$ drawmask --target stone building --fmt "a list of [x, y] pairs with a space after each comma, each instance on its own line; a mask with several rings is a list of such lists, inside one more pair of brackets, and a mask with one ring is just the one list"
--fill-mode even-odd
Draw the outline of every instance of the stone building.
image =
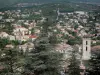
[[91, 38], [89, 37], [85, 37], [83, 38], [82, 49], [82, 60], [89, 60], [91, 57]]

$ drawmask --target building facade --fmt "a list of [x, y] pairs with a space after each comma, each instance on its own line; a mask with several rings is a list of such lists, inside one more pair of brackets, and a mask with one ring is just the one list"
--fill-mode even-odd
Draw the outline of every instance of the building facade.
[[89, 60], [91, 57], [91, 38], [85, 37], [84, 39], [83, 37], [82, 49], [83, 53], [82, 51], [82, 59], [85, 60]]

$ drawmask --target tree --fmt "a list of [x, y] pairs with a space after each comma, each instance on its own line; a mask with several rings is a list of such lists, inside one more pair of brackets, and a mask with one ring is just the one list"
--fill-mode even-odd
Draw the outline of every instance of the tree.
[[100, 52], [98, 51], [96, 51], [92, 56], [89, 62], [90, 63], [89, 66], [90, 66], [89, 69], [89, 75], [100, 75]]
[[70, 38], [67, 43], [70, 45], [74, 45], [77, 44], [77, 40], [72, 38]]
[[35, 47], [31, 52], [27, 53], [26, 58], [27, 62], [26, 60], [25, 66], [25, 70], [23, 74], [26, 75], [35, 75], [33, 74], [38, 75], [60, 75], [60, 74], [59, 70], [61, 66], [60, 67], [60, 63], [62, 56], [63, 55], [55, 50], [53, 45], [51, 45], [51, 43], [49, 39], [48, 33], [51, 31], [49, 31], [49, 27], [51, 27], [52, 23], [53, 22], [51, 22], [47, 19], [46, 18], [46, 22], [45, 22], [41, 25], [42, 27], [40, 38], [39, 36], [36, 41], [33, 43], [35, 43]]
[[80, 63], [78, 59], [77, 58], [77, 54], [76, 56], [77, 51], [73, 50], [71, 53], [71, 58], [69, 59], [70, 65], [68, 67], [68, 71], [69, 75], [80, 75], [80, 69], [79, 65]]
[[49, 43], [53, 45], [54, 46], [60, 42], [57, 37], [56, 34], [53, 34], [53, 35], [49, 37]]
[[25, 69], [25, 75], [33, 75], [31, 74], [40, 75], [60, 75], [59, 71], [60, 67], [60, 62], [62, 55], [63, 54], [59, 54], [61, 53], [55, 51], [50, 44], [48, 38], [46, 37], [42, 37], [40, 38], [35, 42], [36, 44], [35, 45], [35, 49], [31, 51], [28, 55], [27, 61], [28, 60], [27, 62], [26, 60]]
[[2, 30], [8, 33], [8, 34], [12, 34], [14, 28], [12, 24], [10, 23], [12, 22], [5, 22], [5, 26], [6, 25]]
[[76, 36], [75, 38], [69, 38], [67, 43], [70, 45], [81, 44], [82, 39], [81, 38]]
[[0, 38], [0, 48], [4, 48], [6, 45], [10, 43], [10, 41], [5, 38]]
[[47, 18], [46, 20], [42, 25], [42, 31], [41, 29], [42, 33], [43, 37], [45, 35], [43, 35], [44, 33], [47, 37], [48, 35], [48, 33], [52, 30], [48, 28], [50, 27], [54, 27], [53, 26], [54, 23], [50, 20]]
[[22, 58], [21, 53], [17, 52], [19, 51], [15, 49], [4, 49], [0, 52], [2, 52], [0, 58], [0, 67], [2, 67], [2, 69], [0, 69], [0, 75], [21, 75], [22, 68], [23, 64], [23, 62], [21, 58], [21, 56]]

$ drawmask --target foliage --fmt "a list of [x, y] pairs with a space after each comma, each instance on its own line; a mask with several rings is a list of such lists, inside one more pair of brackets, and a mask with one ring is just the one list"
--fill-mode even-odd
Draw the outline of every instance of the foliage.
[[41, 16], [39, 15], [32, 15], [34, 14], [31, 15], [28, 17], [22, 19], [31, 20], [41, 20]]
[[33, 27], [31, 30], [31, 34], [34, 34], [35, 30]]
[[5, 22], [5, 26], [6, 25], [3, 29], [2, 27], [2, 31], [4, 31], [10, 34], [11, 34], [14, 28], [13, 27], [10, 22]]
[[48, 34], [50, 32], [49, 27], [52, 26], [52, 22], [47, 19], [46, 18], [46, 22], [45, 22], [41, 25], [42, 27], [41, 33], [42, 32], [40, 36], [35, 42], [35, 47], [32, 51], [27, 54], [26, 61], [27, 59], [25, 66], [25, 70], [24, 75], [30, 74], [29, 75], [33, 74], [38, 75], [60, 75], [59, 69], [61, 68], [60, 64], [62, 56], [62, 54], [56, 51], [52, 45], [51, 45]]
[[0, 48], [4, 48], [6, 45], [10, 43], [10, 41], [5, 38], [1, 39], [3, 38], [0, 38]]
[[26, 62], [25, 69], [25, 73], [30, 75], [30, 73], [34, 73], [36, 75], [60, 75], [59, 72], [60, 66], [60, 62], [62, 55], [58, 52], [56, 52], [50, 44], [48, 38], [46, 37], [41, 37], [43, 38], [39, 38], [36, 42], [34, 51], [33, 49], [32, 52], [30, 52], [27, 59], [29, 61]]
[[69, 60], [70, 64], [68, 67], [69, 68], [68, 71], [68, 75], [80, 75], [80, 69], [79, 65], [80, 63], [78, 59], [77, 58], [77, 51], [72, 51], [71, 55], [70, 53], [71, 57]]
[[97, 42], [94, 44], [91, 45], [94, 46], [100, 45], [100, 42]]
[[50, 44], [55, 46], [57, 44], [61, 42], [61, 39], [56, 36], [56, 34], [53, 34], [53, 35], [49, 37], [49, 42]]
[[100, 73], [100, 52], [99, 51], [95, 51], [95, 52], [92, 56], [90, 61], [88, 62], [90, 63], [89, 66], [90, 66], [89, 69], [89, 75], [99, 75]]
[[81, 38], [79, 37], [75, 37], [77, 38], [70, 38], [67, 43], [70, 45], [80, 44], [81, 42]]
[[23, 62], [21, 58], [21, 54], [17, 51], [19, 50], [13, 49], [2, 49], [1, 52], [2, 52], [0, 58], [0, 64], [1, 62], [0, 66], [3, 68], [0, 70], [0, 75], [17, 75], [15, 74], [20, 75], [22, 70], [23, 64]]

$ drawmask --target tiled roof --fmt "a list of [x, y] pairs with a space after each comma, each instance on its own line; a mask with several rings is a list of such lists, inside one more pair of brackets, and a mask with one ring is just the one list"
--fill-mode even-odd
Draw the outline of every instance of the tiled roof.
[[92, 51], [96, 50], [100, 50], [100, 45], [99, 45], [92, 47]]
[[30, 35], [29, 38], [37, 38], [37, 36], [35, 35]]

